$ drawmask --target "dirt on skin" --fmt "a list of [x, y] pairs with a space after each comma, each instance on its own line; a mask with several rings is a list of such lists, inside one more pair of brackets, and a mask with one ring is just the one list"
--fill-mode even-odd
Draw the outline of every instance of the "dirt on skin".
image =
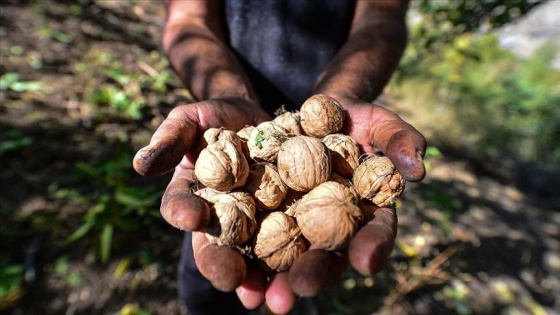
[[[95, 94], [92, 88], [117, 83], [118, 74], [111, 76], [97, 72], [101, 67], [157, 79], [165, 70], [158, 60], [165, 60], [159, 44], [165, 14], [163, 6], [155, 1], [81, 1], [71, 4], [60, 1], [12, 1], [3, 1], [0, 8], [1, 74], [17, 73], [21, 82], [38, 81], [43, 89], [22, 91], [2, 90], [0, 96], [0, 134], [2, 142], [19, 143], [19, 148], [0, 154], [2, 229], [17, 231], [18, 243], [1, 243], [1, 258], [24, 264], [26, 278], [21, 290], [0, 304], [8, 314], [116, 314], [188, 314], [177, 298], [176, 272], [183, 235], [160, 220], [144, 230], [114, 235], [112, 256], [103, 264], [94, 253], [95, 238], [86, 238], [69, 247], [61, 247], [60, 243], [82, 224], [84, 215], [94, 203], [90, 200], [58, 198], [56, 193], [72, 185], [77, 165], [91, 165], [106, 160], [125, 145], [125, 153], [130, 154], [147, 143], [151, 134], [172, 107], [189, 101], [189, 96], [175, 77], [166, 79], [163, 94], [155, 88], [125, 83], [127, 96], [145, 98], [141, 119], [111, 112], [112, 108], [96, 108], [87, 97]], [[399, 233], [393, 253], [382, 272], [374, 276], [362, 276], [349, 269], [341, 280], [311, 300], [302, 300], [297, 314], [484, 314], [516, 311], [522, 314], [556, 314], [560, 306], [560, 208], [558, 197], [520, 189], [513, 178], [508, 181], [483, 171], [458, 158], [428, 158], [429, 172], [423, 183], [408, 183], [402, 199], [398, 204]], [[170, 177], [143, 178], [134, 174], [129, 182], [136, 185], [151, 185], [163, 190]], [[84, 191], [98, 189], [93, 183]]]

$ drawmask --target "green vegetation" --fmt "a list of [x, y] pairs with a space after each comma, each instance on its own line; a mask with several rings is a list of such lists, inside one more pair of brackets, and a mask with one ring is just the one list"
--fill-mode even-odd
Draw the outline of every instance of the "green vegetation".
[[[407, 73], [398, 77], [391, 88], [399, 100], [397, 105], [410, 109], [420, 106], [424, 108], [422, 118], [414, 117], [421, 121], [416, 125], [431, 134], [437, 145], [463, 152], [470, 158], [481, 161], [488, 159], [492, 161], [507, 160], [523, 163], [532, 163], [556, 172], [560, 163], [560, 149], [557, 144], [557, 136], [560, 132], [560, 72], [552, 68], [551, 63], [558, 48], [551, 45], [545, 45], [529, 59], [522, 59], [499, 47], [497, 36], [492, 33], [477, 35], [467, 33], [457, 37], [442, 50], [427, 55], [416, 51], [413, 45], [405, 57], [400, 70]], [[413, 41], [419, 34], [413, 32]]]
[[[65, 246], [72, 244], [92, 233], [96, 235], [95, 246], [95, 252], [102, 262], [108, 261], [111, 252], [113, 236], [115, 231], [130, 232], [137, 232], [159, 222], [161, 218], [157, 209], [162, 192], [152, 185], [144, 187], [132, 184], [130, 180], [134, 173], [131, 165], [132, 153], [127, 151], [121, 146], [115, 153], [114, 157], [96, 164], [90, 165], [83, 163], [76, 163], [77, 171], [74, 175], [75, 187], [85, 187], [85, 190], [60, 189], [54, 192], [54, 196], [68, 201], [75, 200], [91, 205], [82, 218], [83, 224], [63, 241]], [[92, 186], [97, 188], [92, 190]]]

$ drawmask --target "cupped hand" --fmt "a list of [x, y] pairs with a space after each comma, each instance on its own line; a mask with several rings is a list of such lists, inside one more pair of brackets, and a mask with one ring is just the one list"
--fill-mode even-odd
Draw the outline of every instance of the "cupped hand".
[[[345, 251], [337, 252], [313, 248], [299, 256], [288, 272], [279, 273], [272, 277], [268, 285], [265, 298], [271, 310], [277, 313], [286, 313], [294, 306], [297, 296], [313, 296], [339, 279], [349, 264], [362, 275], [370, 275], [379, 271], [390, 254], [397, 234], [397, 219], [396, 210], [392, 208], [380, 208], [367, 201], [361, 201], [360, 206], [364, 215], [364, 223], [354, 237]], [[419, 181], [426, 175], [422, 160], [426, 145], [426, 140], [418, 131], [390, 110], [365, 102], [354, 99], [331, 95], [341, 103], [346, 111], [346, 121], [343, 133], [348, 134], [356, 140], [363, 152], [370, 153], [383, 153], [391, 159], [401, 174], [409, 181]], [[253, 307], [263, 300], [262, 289], [266, 284], [254, 269], [249, 268], [247, 278], [251, 281], [246, 281], [236, 290], [242, 301], [248, 307]]]
[[287, 313], [296, 302], [296, 297], [289, 285], [287, 272], [276, 274], [268, 278], [255, 263], [245, 261], [238, 249], [210, 244], [202, 232], [210, 222], [210, 210], [207, 203], [191, 191], [195, 181], [194, 170], [197, 154], [197, 139], [201, 138], [204, 131], [212, 127], [224, 127], [230, 130], [238, 130], [247, 125], [255, 125], [271, 119], [259, 106], [237, 99], [223, 99], [194, 103], [174, 108], [153, 135], [149, 145], [139, 150], [133, 161], [134, 168], [139, 173], [146, 176], [158, 176], [175, 169], [172, 178], [163, 196], [160, 210], [163, 218], [171, 225], [182, 230], [193, 231], [193, 252], [197, 267], [203, 276], [209, 280], [215, 288], [227, 292], [235, 290], [241, 301], [248, 309], [255, 309], [266, 301], [273, 313]]
[[[362, 201], [360, 207], [364, 213], [364, 224], [352, 239], [347, 250], [341, 253], [325, 251], [318, 249], [310, 250], [299, 257], [289, 271], [289, 278], [290, 286], [297, 295], [304, 296], [313, 296], [325, 287], [338, 280], [349, 264], [362, 275], [370, 275], [379, 271], [390, 254], [397, 234], [397, 217], [395, 209], [389, 208], [380, 208], [367, 201]], [[343, 132], [353, 137], [359, 145], [363, 153], [382, 153], [389, 157], [403, 176], [409, 181], [421, 181], [425, 175], [425, 169], [422, 161], [426, 146], [426, 140], [418, 131], [393, 112], [385, 108], [366, 102], [341, 96], [331, 95], [341, 103], [346, 111], [346, 119]]]
[[[371, 204], [364, 202], [360, 205], [364, 212], [365, 223], [352, 240], [347, 252], [331, 252], [312, 248], [297, 259], [290, 271], [266, 276], [255, 264], [245, 261], [237, 250], [209, 243], [202, 233], [193, 233], [193, 249], [197, 266], [203, 275], [217, 288], [224, 291], [236, 291], [242, 303], [249, 309], [254, 309], [266, 302], [272, 311], [280, 314], [289, 312], [295, 304], [298, 296], [312, 296], [339, 279], [348, 264], [364, 275], [377, 273], [391, 252], [396, 235], [397, 217], [394, 209], [378, 208]], [[151, 176], [163, 174], [175, 168], [174, 175], [163, 196], [161, 208], [162, 215], [167, 222], [180, 229], [192, 231], [203, 231], [210, 221], [210, 211], [206, 202], [192, 193], [191, 188], [194, 181], [194, 169], [197, 141], [207, 128], [223, 126], [231, 130], [238, 130], [247, 125], [256, 125], [271, 118], [260, 107], [238, 100], [216, 100], [190, 104], [175, 108], [154, 134], [149, 145], [139, 151], [134, 159], [134, 167], [140, 174]], [[337, 97], [348, 113], [344, 133], [352, 135], [364, 152], [382, 152], [389, 157], [407, 180], [417, 181], [425, 177], [422, 159], [426, 144], [424, 137], [415, 129], [389, 110], [364, 102]]]

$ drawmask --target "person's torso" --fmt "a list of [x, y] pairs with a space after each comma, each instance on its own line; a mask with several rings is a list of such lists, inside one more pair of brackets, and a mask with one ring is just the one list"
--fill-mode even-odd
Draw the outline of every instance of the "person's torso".
[[353, 0], [232, 0], [225, 0], [225, 19], [231, 46], [240, 59], [252, 82], [261, 101], [261, 105], [270, 111], [284, 105], [289, 109], [297, 109], [306, 98], [310, 96], [314, 83], [347, 38], [354, 11], [355, 4]]

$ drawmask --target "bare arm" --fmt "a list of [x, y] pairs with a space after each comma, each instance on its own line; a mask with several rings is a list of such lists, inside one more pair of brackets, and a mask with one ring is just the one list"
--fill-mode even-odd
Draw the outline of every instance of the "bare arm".
[[381, 0], [367, 1], [357, 1], [356, 9], [349, 37], [347, 41], [322, 74], [316, 84], [314, 92], [348, 97], [371, 102], [380, 94], [398, 64], [407, 43], [407, 31], [405, 23], [406, 12], [408, 5], [408, 0]]
[[166, 0], [168, 15], [163, 37], [163, 46], [173, 67], [185, 85], [197, 100], [203, 100], [225, 98], [239, 98], [256, 104], [257, 99], [250, 83], [242, 68], [229, 48], [225, 45], [224, 40], [223, 26], [220, 17], [220, 1], [194, 1]]

